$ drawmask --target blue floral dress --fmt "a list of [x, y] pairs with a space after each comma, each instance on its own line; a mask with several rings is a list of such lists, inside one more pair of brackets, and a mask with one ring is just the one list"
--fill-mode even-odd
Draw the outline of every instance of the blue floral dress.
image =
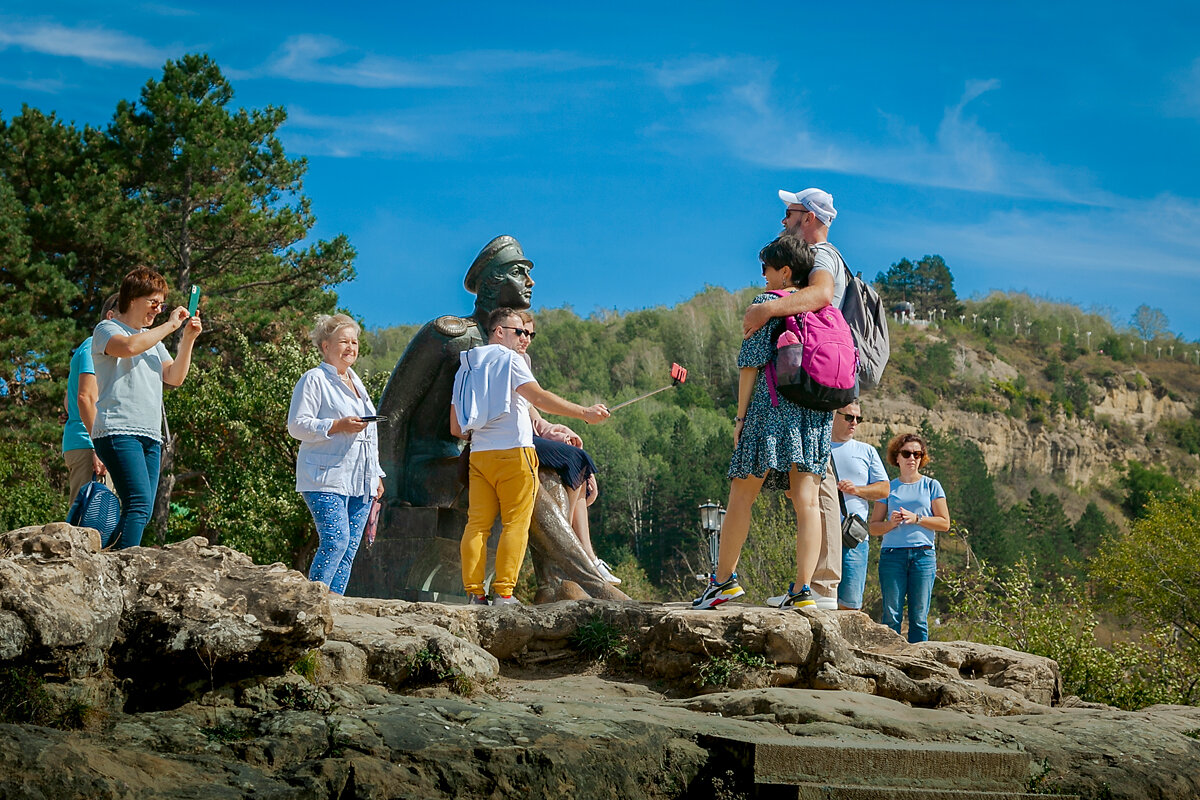
[[[767, 475], [762, 488], [773, 489], [788, 489], [791, 464], [796, 464], [799, 471], [824, 476], [830, 455], [833, 412], [816, 411], [801, 407], [780, 396], [776, 407], [772, 405], [763, 367], [775, 356], [775, 340], [779, 331], [778, 321], [773, 321], [742, 342], [737, 363], [739, 367], [758, 367], [758, 373], [740, 439], [734, 450], [727, 475], [730, 479]], [[777, 299], [775, 294], [762, 293], [753, 300], [755, 304]]]

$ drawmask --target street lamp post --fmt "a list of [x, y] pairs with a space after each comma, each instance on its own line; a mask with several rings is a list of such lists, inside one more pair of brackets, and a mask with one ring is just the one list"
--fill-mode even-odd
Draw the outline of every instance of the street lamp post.
[[1000, 322], [1000, 317], [993, 317], [994, 321], [994, 328], [998, 330]]
[[[699, 507], [701, 528], [708, 536], [708, 544], [711, 576], [715, 576], [717, 571], [719, 554], [719, 538], [726, 512], [720, 505], [709, 501]], [[707, 580], [708, 576], [696, 576]]]
[[960, 326], [964, 326], [965, 324], [965, 314], [960, 314], [959, 316], [960, 322]]
[[973, 328], [975, 328], [977, 324], [978, 313], [972, 313], [973, 323]]
[[1086, 338], [1086, 346], [1089, 352], [1090, 350], [1090, 337], [1093, 333], [1090, 331], [1085, 332]]
[[1142, 340], [1143, 348], [1143, 355], [1147, 355], [1147, 340]]
[[1057, 326], [1057, 339], [1060, 343], [1061, 341], [1061, 332], [1062, 328], [1061, 326]]

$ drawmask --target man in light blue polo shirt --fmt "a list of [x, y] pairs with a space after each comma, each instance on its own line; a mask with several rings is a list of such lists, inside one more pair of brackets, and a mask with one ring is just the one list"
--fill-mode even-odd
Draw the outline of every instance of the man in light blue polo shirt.
[[[93, 474], [99, 475], [111, 489], [112, 483], [104, 464], [96, 454], [89, 434], [95, 419], [98, 390], [92, 354], [92, 337], [88, 336], [72, 353], [67, 389], [64, 398], [64, 405], [67, 415], [62, 438], [62, 452], [69, 474], [69, 499], [72, 503], [82, 487], [91, 480]], [[113, 318], [119, 296], [116, 292], [106, 299], [102, 308], [101, 321]]]
[[[834, 413], [832, 435], [832, 457], [837, 470], [838, 488], [843, 494], [847, 514], [857, 514], [865, 521], [869, 519], [870, 501], [887, 498], [890, 487], [888, 477], [876, 448], [853, 439], [858, 425], [863, 419], [859, 403], [854, 401]], [[838, 606], [842, 609], [861, 610], [867, 572], [870, 543], [868, 538], [853, 548], [842, 547], [842, 573], [838, 591]]]

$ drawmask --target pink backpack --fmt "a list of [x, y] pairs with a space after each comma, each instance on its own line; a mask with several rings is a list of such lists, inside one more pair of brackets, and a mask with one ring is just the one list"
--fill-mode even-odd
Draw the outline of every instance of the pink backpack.
[[[773, 406], [778, 406], [778, 394], [800, 406], [819, 411], [831, 411], [842, 407], [858, 397], [858, 358], [853, 335], [841, 312], [831, 305], [814, 312], [806, 312], [783, 319], [785, 328], [777, 338], [775, 358], [766, 365], [766, 376]], [[778, 296], [786, 296], [787, 292], [772, 290]]]

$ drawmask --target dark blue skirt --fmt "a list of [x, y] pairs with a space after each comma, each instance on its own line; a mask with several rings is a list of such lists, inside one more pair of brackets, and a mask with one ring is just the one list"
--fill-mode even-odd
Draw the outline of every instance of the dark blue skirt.
[[533, 440], [540, 466], [556, 470], [567, 487], [576, 489], [588, 480], [590, 476], [596, 472], [596, 467], [592, 459], [584, 450], [566, 443], [535, 436]]

